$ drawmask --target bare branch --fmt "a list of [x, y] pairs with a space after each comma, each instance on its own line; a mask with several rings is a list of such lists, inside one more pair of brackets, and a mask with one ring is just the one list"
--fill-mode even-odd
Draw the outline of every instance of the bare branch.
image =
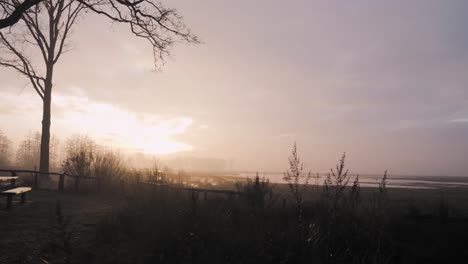
[[48, 59], [47, 52], [49, 46], [46, 39], [42, 33], [39, 27], [38, 23], [34, 23], [37, 21], [37, 13], [35, 13], [36, 19], [31, 18], [29, 14], [25, 13], [24, 17], [23, 15], [23, 21], [24, 19], [27, 28], [31, 35], [34, 39], [39, 47], [44, 60], [45, 61], [49, 60]]
[[153, 47], [155, 61], [163, 61], [166, 56], [170, 55], [170, 48], [179, 40], [190, 43], [200, 43], [198, 37], [191, 32], [182, 21], [182, 16], [178, 14], [177, 10], [165, 8], [161, 3], [150, 0], [138, 0], [133, 2], [129, 0], [76, 0], [83, 4], [86, 8], [115, 22], [129, 25], [131, 32], [136, 36], [146, 39]]
[[0, 19], [0, 29], [6, 28], [11, 26], [15, 24], [20, 20], [22, 16], [26, 11], [40, 3], [43, 0], [25, 0], [24, 2], [16, 6], [13, 12], [6, 17], [7, 18]]
[[[162, 3], [151, 0], [72, 0], [68, 1], [62, 0], [58, 1], [40, 0], [26, 0], [22, 4], [31, 1], [43, 2], [50, 19], [49, 24], [52, 25], [48, 33], [49, 40], [45, 41], [45, 37], [40, 30], [35, 30], [38, 38], [39, 38], [47, 50], [52, 50], [54, 54], [53, 58], [48, 58], [56, 62], [60, 56], [64, 44], [60, 39], [58, 43], [50, 43], [53, 39], [57, 40], [58, 34], [62, 34], [62, 40], [64, 35], [68, 35], [69, 27], [67, 24], [72, 25], [81, 9], [85, 8], [97, 14], [102, 15], [114, 22], [120, 23], [128, 25], [131, 31], [135, 36], [146, 39], [152, 46], [154, 54], [155, 64], [159, 61], [164, 61], [164, 58], [170, 55], [170, 49], [176, 42], [181, 41], [192, 43], [200, 43], [198, 37], [191, 32], [183, 22], [182, 16], [178, 14], [177, 10], [164, 7]], [[22, 14], [27, 17], [27, 21], [31, 26], [31, 15], [26, 14], [31, 10], [37, 8], [37, 2], [36, 5], [22, 10]], [[71, 7], [76, 2], [82, 3], [76, 15], [69, 12]], [[8, 8], [10, 13], [19, 12], [18, 9], [21, 4]], [[67, 23], [61, 23], [62, 16], [62, 12], [67, 12]], [[59, 52], [55, 54], [55, 48], [57, 44]]]
[[123, 5], [130, 6], [134, 6], [139, 4], [143, 2], [144, 2], [144, 0], [140, 0], [133, 2], [131, 2], [127, 0], [115, 0], [119, 3]]
[[71, 28], [79, 14], [83, 9], [85, 7], [80, 3], [79, 3], [75, 6], [71, 5], [71, 1], [69, 4], [64, 7], [64, 9], [68, 9], [67, 14], [66, 22], [60, 28], [63, 30], [59, 30], [62, 32], [58, 51], [53, 59], [53, 63], [55, 64], [63, 53], [63, 49], [64, 47], [65, 41]]

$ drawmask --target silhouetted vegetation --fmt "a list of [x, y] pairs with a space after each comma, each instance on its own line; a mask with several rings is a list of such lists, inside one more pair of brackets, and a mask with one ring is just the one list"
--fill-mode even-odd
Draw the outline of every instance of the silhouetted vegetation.
[[11, 147], [12, 143], [11, 141], [0, 129], [0, 166], [4, 166], [9, 164], [10, 163], [10, 159], [9, 155], [11, 151], [12, 145]]
[[236, 189], [243, 194], [242, 195], [241, 198], [244, 199], [248, 206], [255, 210], [256, 209], [262, 209], [266, 207], [270, 207], [274, 205], [273, 190], [273, 186], [270, 184], [268, 179], [264, 178], [259, 178], [258, 171], [254, 179], [247, 178], [246, 183], [236, 183]]
[[[387, 171], [383, 175], [377, 188], [361, 188], [358, 176], [352, 177], [346, 167], [344, 154], [325, 178], [323, 185], [308, 185], [311, 173], [305, 173], [295, 145], [289, 158], [290, 166], [285, 175], [286, 184], [273, 185], [266, 179], [258, 176], [233, 185], [240, 195], [216, 193], [202, 195], [198, 192], [175, 188], [188, 179], [181, 173], [163, 173], [157, 163], [149, 170], [126, 169], [117, 153], [97, 151], [85, 156], [81, 150], [66, 160], [74, 165], [77, 172], [88, 173], [100, 177], [101, 194], [112, 193], [113, 197], [122, 201], [86, 232], [76, 232], [72, 226], [73, 218], [65, 217], [62, 202], [58, 202], [40, 251], [35, 251], [36, 257], [51, 263], [439, 263], [444, 262], [457, 263], [467, 257], [466, 244], [468, 237], [466, 211], [455, 209], [445, 194], [436, 195], [434, 190], [423, 190], [432, 195], [401, 199], [407, 191], [387, 188]], [[90, 162], [81, 162], [81, 156], [89, 158]]]

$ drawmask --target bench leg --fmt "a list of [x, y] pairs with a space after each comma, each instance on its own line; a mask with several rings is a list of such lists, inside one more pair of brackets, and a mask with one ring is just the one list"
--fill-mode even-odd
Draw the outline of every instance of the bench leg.
[[9, 210], [11, 209], [13, 195], [8, 194], [7, 196], [7, 200], [6, 209]]
[[26, 200], [26, 193], [22, 193], [21, 196], [21, 204], [24, 204]]

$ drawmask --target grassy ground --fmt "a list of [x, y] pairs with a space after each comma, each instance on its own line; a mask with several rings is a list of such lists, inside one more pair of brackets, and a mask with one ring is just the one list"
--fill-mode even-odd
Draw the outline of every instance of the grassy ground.
[[27, 202], [21, 206], [19, 203], [19, 197], [16, 197], [11, 211], [5, 211], [6, 198], [4, 196], [0, 201], [0, 252], [0, 263], [39, 263], [40, 259], [46, 258], [50, 250], [51, 236], [55, 231], [57, 224], [57, 210], [58, 202], [64, 216], [64, 220], [76, 236], [83, 234], [92, 230], [100, 219], [118, 205], [119, 200], [114, 197], [89, 193], [75, 193], [69, 192], [61, 194], [55, 191], [41, 190], [34, 190], [27, 195]]
[[[384, 212], [370, 208], [368, 203], [377, 192], [376, 188], [361, 188], [361, 206], [355, 211], [348, 210], [347, 195], [343, 200], [343, 205], [337, 209], [338, 214], [331, 215], [321, 199], [322, 189], [311, 186], [303, 191], [305, 200], [302, 224], [298, 223], [297, 212], [286, 185], [277, 185], [273, 187], [274, 198], [254, 207], [246, 199], [219, 195], [193, 197], [187, 191], [167, 190], [156, 193], [150, 188], [128, 189], [125, 195], [97, 194], [93, 192], [71, 192], [59, 193], [55, 191], [35, 190], [30, 193], [24, 205], [14, 204], [11, 211], [0, 209], [0, 263], [253, 263], [337, 263], [440, 263], [445, 260], [455, 264], [468, 257], [468, 252], [465, 246], [468, 241], [468, 189], [423, 190], [387, 189], [388, 203]], [[4, 208], [6, 199], [1, 199], [0, 208]]]

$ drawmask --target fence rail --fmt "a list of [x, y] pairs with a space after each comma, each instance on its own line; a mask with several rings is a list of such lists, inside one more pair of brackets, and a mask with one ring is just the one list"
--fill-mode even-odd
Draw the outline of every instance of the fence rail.
[[42, 175], [55, 175], [57, 176], [64, 175], [68, 177], [74, 178], [78, 177], [84, 179], [97, 179], [97, 177], [85, 176], [80, 176], [71, 174], [64, 172], [45, 172], [32, 170], [12, 169], [0, 169], [0, 172], [7, 172], [11, 173], [12, 176], [17, 176], [18, 173], [28, 173]]
[[195, 188], [191, 187], [175, 186], [176, 185], [163, 184], [155, 182], [139, 182], [142, 184], [148, 185], [163, 186], [168, 188], [181, 190], [193, 192], [206, 193], [217, 193], [221, 194], [238, 195], [242, 193], [233, 190], [215, 189]]
[[[81, 179], [95, 180], [99, 181], [98, 177], [85, 176], [81, 176], [69, 174], [65, 172], [45, 172], [33, 170], [13, 169], [1, 169], [0, 167], [0, 172], [7, 172], [11, 174], [11, 176], [18, 176], [18, 173], [29, 173], [34, 175], [34, 188], [38, 188], [38, 179], [39, 175], [52, 175], [59, 176], [58, 189], [59, 191], [63, 192], [65, 188], [65, 177], [75, 178], [75, 188], [77, 188], [79, 183], [80, 178]], [[231, 190], [213, 189], [195, 188], [191, 187], [178, 186], [153, 182], [138, 182], [142, 184], [149, 186], [163, 186], [168, 188], [181, 190], [188, 191], [192, 193], [205, 193], [205, 197], [207, 193], [227, 194], [228, 195], [239, 195], [242, 193], [235, 191]], [[121, 180], [121, 186], [123, 183]]]
[[24, 173], [39, 174], [46, 175], [44, 174], [55, 175], [59, 175], [63, 174], [68, 175], [67, 173], [63, 172], [44, 172], [32, 170], [13, 169], [0, 169], [0, 172], [7, 172], [11, 173], [12, 176], [17, 176], [18, 173]]
[[0, 169], [0, 172], [7, 172], [11, 174], [11, 176], [18, 176], [19, 173], [29, 173], [34, 175], [34, 181], [33, 186], [34, 188], [38, 188], [38, 177], [41, 175], [50, 175], [59, 176], [58, 186], [58, 190], [62, 192], [64, 191], [65, 183], [65, 176], [76, 179], [75, 180], [75, 186], [77, 187], [80, 179], [90, 179], [94, 180], [98, 179], [96, 177], [82, 176], [75, 175], [69, 174], [64, 171], [60, 172], [47, 172], [34, 170], [14, 169]]

